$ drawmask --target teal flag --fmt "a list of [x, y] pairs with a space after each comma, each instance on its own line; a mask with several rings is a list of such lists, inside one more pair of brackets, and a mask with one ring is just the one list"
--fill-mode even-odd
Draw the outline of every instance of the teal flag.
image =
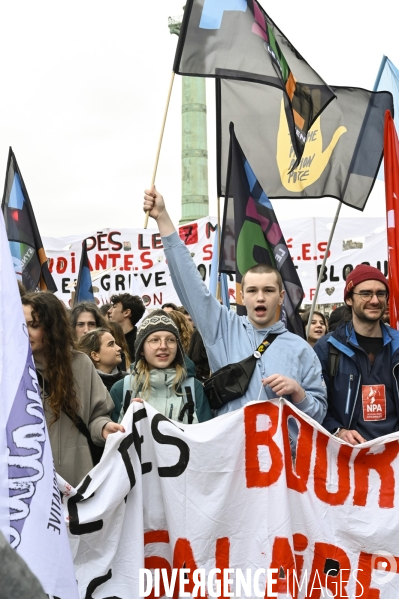
[[[397, 132], [399, 130], [399, 71], [385, 54], [382, 59], [379, 71], [375, 83], [373, 91], [390, 91], [393, 97], [394, 111], [394, 121]], [[382, 162], [378, 175], [378, 179], [384, 180], [384, 165]]]

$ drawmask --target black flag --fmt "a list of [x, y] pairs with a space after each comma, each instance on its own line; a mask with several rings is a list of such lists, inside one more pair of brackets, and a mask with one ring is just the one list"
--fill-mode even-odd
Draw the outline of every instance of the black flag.
[[216, 82], [217, 92], [217, 119], [218, 195], [224, 197], [230, 139], [229, 122], [234, 122], [235, 131], [247, 158], [256, 173], [261, 185], [271, 199], [286, 198], [319, 198], [325, 196], [333, 197], [352, 207], [363, 210], [374, 184], [383, 155], [384, 114], [386, 110], [393, 110], [392, 95], [388, 92], [372, 92], [357, 88], [335, 87], [336, 100], [330, 103], [309, 130], [303, 154], [298, 166], [294, 168], [296, 157], [291, 141], [282, 95], [278, 89], [268, 90], [254, 83], [221, 80]]
[[42, 290], [57, 291], [56, 285], [48, 268], [47, 259], [29, 197], [13, 151], [10, 146], [8, 159], [4, 191], [2, 202], [2, 210], [4, 217], [8, 240], [16, 274], [28, 291]]
[[278, 316], [290, 331], [304, 337], [304, 327], [298, 311], [304, 295], [303, 289], [272, 206], [271, 202], [260, 185], [236, 138], [232, 124], [230, 130], [230, 149], [228, 179], [229, 194], [233, 199], [226, 197], [221, 245], [220, 271], [236, 275], [237, 314], [245, 314], [245, 307], [240, 305], [242, 275], [256, 264], [266, 263], [277, 269], [282, 277], [285, 293], [281, 312]]

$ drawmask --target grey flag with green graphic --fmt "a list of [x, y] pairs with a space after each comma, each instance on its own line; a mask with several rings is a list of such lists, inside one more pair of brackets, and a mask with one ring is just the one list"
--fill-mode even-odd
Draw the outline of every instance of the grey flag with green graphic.
[[300, 162], [309, 129], [317, 118], [334, 98], [334, 92], [322, 79], [294, 47], [256, 0], [187, 0], [176, 53], [173, 70], [182, 75], [224, 78], [255, 83], [270, 93], [276, 87], [284, 93], [284, 108], [288, 124], [289, 134], [294, 149], [295, 161]]

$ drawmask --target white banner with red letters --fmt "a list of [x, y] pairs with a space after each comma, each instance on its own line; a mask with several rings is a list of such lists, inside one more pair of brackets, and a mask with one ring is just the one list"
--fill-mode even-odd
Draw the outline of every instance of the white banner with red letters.
[[[172, 284], [160, 235], [157, 229], [104, 229], [93, 233], [88, 232], [87, 239], [88, 256], [95, 298], [99, 304], [107, 303], [112, 295], [127, 292], [142, 296], [145, 304], [149, 309], [160, 308], [164, 303], [171, 302], [181, 305]], [[74, 290], [77, 279], [84, 235], [64, 238], [43, 238], [43, 242], [49, 262], [49, 267], [58, 289], [56, 295], [68, 305], [71, 305], [71, 294]], [[216, 219], [204, 218], [178, 228], [179, 234], [186, 244], [203, 278], [208, 286]], [[231, 287], [235, 294], [233, 281]]]
[[[277, 400], [254, 403], [205, 423], [190, 426], [170, 421], [147, 404], [133, 403], [123, 421], [126, 432], [109, 435], [102, 460], [75, 490], [67, 488], [63, 501], [81, 599], [137, 599], [141, 597], [312, 597], [362, 597], [370, 599], [396, 599], [399, 595], [399, 433], [354, 448], [331, 436], [319, 425], [285, 401]], [[299, 429], [296, 463], [292, 461], [287, 420], [296, 419]]]
[[[355, 266], [362, 263], [367, 263], [379, 269], [388, 276], [386, 219], [385, 218], [343, 218], [338, 220], [325, 268], [317, 302], [323, 304], [342, 303], [346, 277]], [[313, 300], [317, 281], [333, 222], [333, 218], [314, 218], [312, 219], [298, 219], [290, 221], [282, 221], [281, 226], [283, 231], [305, 293], [304, 304], [310, 304]]]
[[[92, 271], [92, 277], [96, 300], [106, 304], [112, 294], [127, 292], [141, 295], [148, 308], [156, 308], [167, 302], [180, 303], [172, 285], [160, 235], [156, 229], [105, 229], [87, 234], [88, 255]], [[357, 264], [368, 262], [387, 275], [387, 247], [385, 218], [343, 218], [338, 221], [317, 302], [331, 304], [343, 302], [343, 293], [346, 276]], [[280, 224], [298, 272], [305, 294], [304, 304], [311, 304], [315, 292], [317, 279], [332, 226], [332, 218], [308, 218], [283, 221]], [[69, 306], [77, 278], [84, 235], [65, 238], [43, 238], [51, 272], [58, 288], [57, 295]], [[209, 282], [216, 218], [210, 216], [178, 228], [180, 236], [185, 242], [207, 286]], [[229, 289], [231, 303], [235, 303], [235, 282], [230, 276]]]

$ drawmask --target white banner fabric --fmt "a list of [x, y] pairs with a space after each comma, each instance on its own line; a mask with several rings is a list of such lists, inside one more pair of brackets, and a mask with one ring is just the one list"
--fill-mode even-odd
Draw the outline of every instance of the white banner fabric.
[[[81, 599], [137, 599], [144, 596], [154, 596], [268, 597], [278, 590], [278, 597], [366, 597], [370, 599], [396, 599], [399, 595], [399, 514], [398, 506], [399, 455], [399, 433], [355, 447], [349, 446], [329, 434], [319, 425], [285, 401], [256, 402], [205, 423], [190, 426], [170, 421], [145, 403], [133, 402], [123, 421], [126, 432], [109, 435], [102, 461], [88, 475], [77, 490], [68, 489], [63, 501]], [[292, 462], [287, 423], [288, 418], [296, 419], [299, 429], [296, 464]], [[184, 595], [177, 576], [174, 592], [166, 590], [174, 570], [185, 568], [181, 582], [188, 594]], [[199, 569], [204, 569], [206, 595], [201, 595], [195, 586]], [[154, 574], [154, 589], [145, 587], [143, 567]], [[164, 584], [162, 573], [158, 592], [155, 571], [163, 569], [168, 573]], [[227, 570], [232, 582], [228, 585], [222, 579]], [[243, 592], [241, 572], [249, 584]], [[270, 571], [274, 577], [266, 588]]]
[[[159, 232], [155, 229], [105, 229], [97, 232], [88, 232], [88, 255], [92, 269], [92, 277], [96, 300], [106, 304], [112, 294], [126, 292], [139, 293], [149, 308], [156, 308], [167, 302], [180, 303], [172, 285]], [[346, 276], [358, 263], [367, 262], [387, 275], [387, 246], [385, 218], [343, 218], [338, 221], [317, 303], [335, 304], [343, 302], [343, 293]], [[304, 304], [310, 304], [313, 300], [318, 276], [332, 225], [332, 218], [307, 218], [282, 221], [280, 224], [305, 293]], [[85, 237], [81, 235], [67, 238], [42, 238], [50, 264], [50, 268], [58, 289], [57, 295], [69, 306], [78, 274], [82, 242]], [[204, 218], [179, 228], [180, 237], [184, 240], [207, 286], [209, 285], [216, 217]], [[235, 304], [235, 284], [232, 276], [229, 285], [230, 301]]]
[[[388, 273], [386, 222], [385, 218], [342, 218], [338, 220], [322, 280], [317, 302], [323, 304], [342, 303], [346, 278], [348, 273], [357, 265], [363, 263], [368, 263], [382, 271], [386, 277]], [[309, 219], [298, 219], [290, 221], [282, 221], [281, 226], [305, 293], [304, 304], [312, 304], [318, 276], [324, 256], [333, 222], [333, 218], [318, 218]]]
[[6, 233], [2, 213], [0, 219], [0, 409], [2, 425], [0, 435], [0, 529], [11, 545], [25, 561], [41, 583], [46, 593], [61, 599], [78, 599], [78, 593], [66, 528], [63, 521], [60, 497], [42, 403], [25, 320]]
[[[160, 235], [157, 229], [105, 229], [87, 234], [87, 246], [95, 297], [99, 304], [107, 303], [112, 295], [127, 292], [141, 295], [146, 306], [150, 309], [159, 308], [166, 302], [180, 303], [172, 285]], [[56, 294], [67, 305], [71, 305], [71, 295], [77, 280], [81, 254], [82, 242], [86, 235], [65, 238], [43, 238], [43, 242], [49, 262], [49, 267], [58, 289]], [[179, 234], [186, 244], [203, 278], [208, 286], [216, 219], [204, 218], [178, 228]], [[230, 286], [235, 294], [234, 283]]]

